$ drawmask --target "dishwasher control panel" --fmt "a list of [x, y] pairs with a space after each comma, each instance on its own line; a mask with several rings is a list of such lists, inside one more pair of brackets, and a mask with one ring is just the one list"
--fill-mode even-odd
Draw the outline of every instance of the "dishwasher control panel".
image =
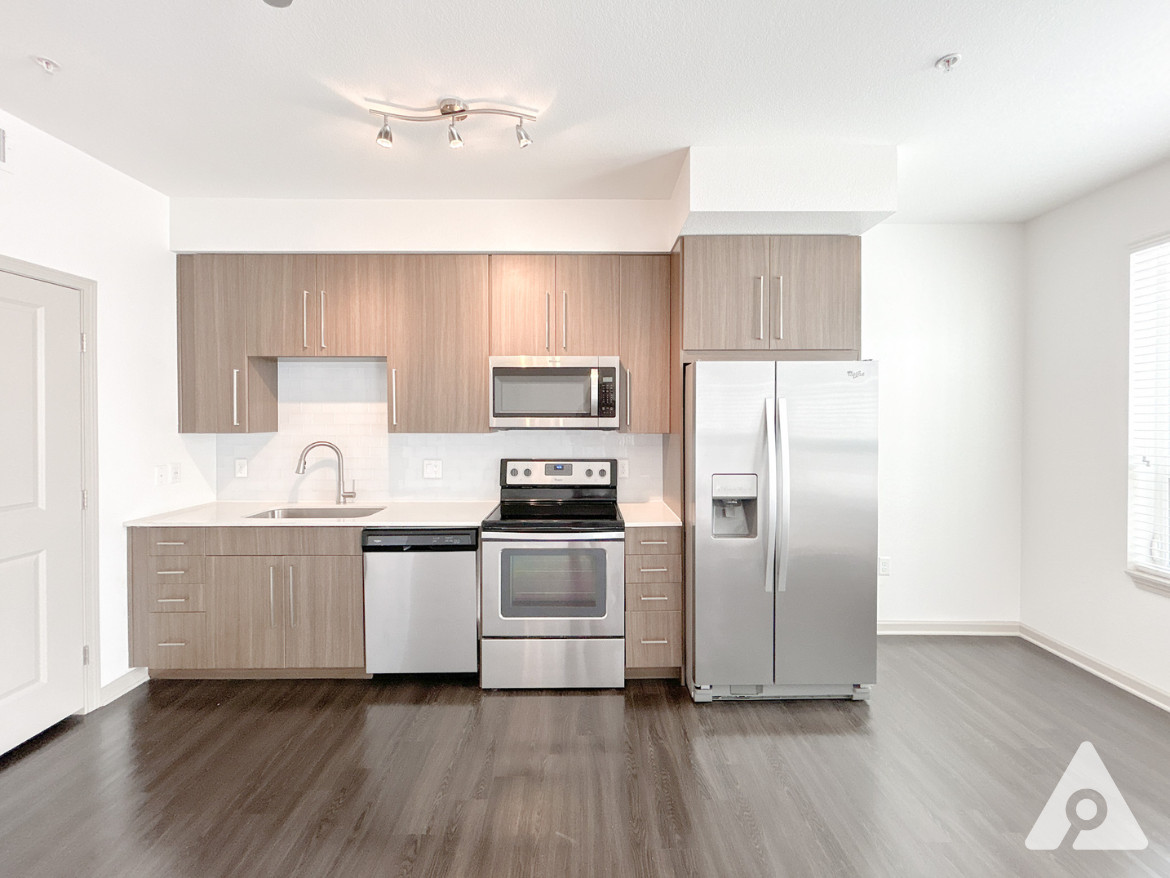
[[478, 544], [478, 529], [436, 529], [406, 528], [397, 529], [380, 528], [363, 530], [362, 551], [396, 551], [457, 550], [474, 550]]

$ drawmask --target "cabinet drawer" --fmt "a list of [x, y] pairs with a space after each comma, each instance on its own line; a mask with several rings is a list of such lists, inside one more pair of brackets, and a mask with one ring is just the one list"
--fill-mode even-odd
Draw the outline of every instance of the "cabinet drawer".
[[627, 668], [652, 667], [674, 667], [682, 664], [682, 614], [678, 611], [660, 612], [626, 612], [626, 664]]
[[255, 527], [243, 526], [219, 527], [208, 529], [206, 554], [211, 555], [236, 556], [256, 555], [267, 556], [303, 556], [308, 555], [355, 556], [361, 554], [361, 527], [316, 527], [309, 525]]
[[651, 612], [682, 610], [682, 584], [677, 582], [669, 583], [626, 582], [625, 603], [628, 612]]
[[136, 584], [148, 585], [154, 583], [162, 584], [201, 583], [205, 581], [205, 557], [201, 555], [191, 556], [169, 555], [171, 556], [147, 556], [141, 559], [136, 572]]
[[149, 638], [147, 648], [148, 667], [154, 669], [196, 669], [208, 667], [210, 655], [207, 638], [205, 613], [155, 613], [150, 615], [147, 626]]
[[204, 600], [204, 585], [200, 583], [173, 583], [165, 582], [149, 583], [146, 587], [148, 613], [178, 613], [201, 612], [205, 611]]
[[204, 543], [205, 529], [192, 527], [180, 528], [169, 528], [154, 527], [145, 529], [146, 553], [151, 556], [194, 555], [205, 554]]
[[682, 527], [626, 527], [625, 551], [627, 555], [682, 555]]
[[625, 582], [630, 583], [669, 583], [682, 581], [682, 572], [681, 555], [663, 555], [661, 556], [626, 556], [625, 561]]

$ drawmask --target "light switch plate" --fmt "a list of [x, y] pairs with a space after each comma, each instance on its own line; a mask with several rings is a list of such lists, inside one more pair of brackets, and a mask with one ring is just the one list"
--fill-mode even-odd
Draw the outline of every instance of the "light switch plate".
[[242, 478], [248, 477], [248, 460], [245, 458], [236, 458], [234, 464], [235, 477]]
[[629, 478], [629, 463], [628, 459], [618, 459], [618, 478]]
[[438, 479], [442, 478], [442, 460], [423, 460], [423, 479]]
[[181, 464], [177, 462], [173, 462], [169, 464], [168, 473], [168, 480], [169, 484], [180, 484], [182, 476], [181, 469]]
[[154, 487], [164, 486], [167, 483], [169, 475], [169, 470], [168, 466], [164, 464], [154, 466]]
[[889, 576], [891, 571], [891, 560], [889, 557], [879, 556], [878, 561], [878, 576]]

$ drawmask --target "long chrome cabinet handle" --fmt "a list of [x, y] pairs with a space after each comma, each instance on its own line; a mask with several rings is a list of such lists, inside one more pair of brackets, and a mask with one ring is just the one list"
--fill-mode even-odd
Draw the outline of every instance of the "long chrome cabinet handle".
[[240, 426], [238, 406], [238, 381], [240, 369], [232, 369], [232, 392], [233, 396], [232, 400], [233, 422], [233, 426]]
[[776, 304], [779, 316], [778, 321], [778, 332], [777, 339], [784, 339], [784, 276], [778, 276], [774, 279], [778, 282], [778, 296]]
[[269, 566], [270, 580], [270, 592], [269, 596], [270, 610], [270, 627], [276, 628], [275, 611], [275, 570], [274, 566]]
[[551, 351], [551, 292], [546, 290], [546, 351]]
[[757, 339], [762, 340], [766, 338], [765, 331], [765, 285], [763, 276], [757, 276], [754, 279], [758, 301], [758, 328]]
[[396, 373], [396, 367], [391, 370], [391, 402], [392, 426], [398, 426], [397, 411]]
[[289, 567], [288, 580], [289, 607], [290, 609], [290, 621], [291, 627], [296, 628], [296, 622], [295, 600], [294, 589], [294, 569], [291, 564]]
[[779, 555], [777, 563], [777, 591], [785, 592], [789, 561], [790, 501], [790, 455], [787, 399], [777, 399], [777, 416], [780, 451], [780, 477], [781, 481], [780, 502], [780, 516]]
[[776, 400], [768, 397], [765, 401], [765, 416], [767, 440], [767, 464], [769, 473], [767, 490], [769, 517], [767, 526], [765, 592], [773, 593], [776, 573], [776, 546], [778, 490], [777, 481], [777, 471], [778, 465], [777, 456], [776, 419], [775, 414]]
[[567, 350], [567, 324], [568, 302], [568, 295], [567, 291], [563, 291], [562, 312], [562, 346], [563, 350]]
[[626, 368], [626, 427], [631, 426], [631, 409], [632, 387], [632, 372], [630, 368]]
[[302, 343], [303, 349], [307, 349], [307, 312], [310, 293], [308, 290], [303, 291], [302, 314]]
[[326, 319], [326, 293], [323, 289], [320, 293], [320, 346], [322, 350], [326, 349], [325, 333]]

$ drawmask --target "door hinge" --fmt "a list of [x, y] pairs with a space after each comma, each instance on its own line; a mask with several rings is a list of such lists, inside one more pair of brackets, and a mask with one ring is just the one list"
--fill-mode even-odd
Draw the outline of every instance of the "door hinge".
[[81, 352], [87, 352], [87, 334], [82, 331], [80, 340], [81, 344]]
[[83, 665], [89, 665], [90, 661], [90, 649], [89, 645], [83, 645]]
[[82, 498], [81, 508], [84, 510], [88, 508], [88, 490], [83, 488], [81, 492]]

